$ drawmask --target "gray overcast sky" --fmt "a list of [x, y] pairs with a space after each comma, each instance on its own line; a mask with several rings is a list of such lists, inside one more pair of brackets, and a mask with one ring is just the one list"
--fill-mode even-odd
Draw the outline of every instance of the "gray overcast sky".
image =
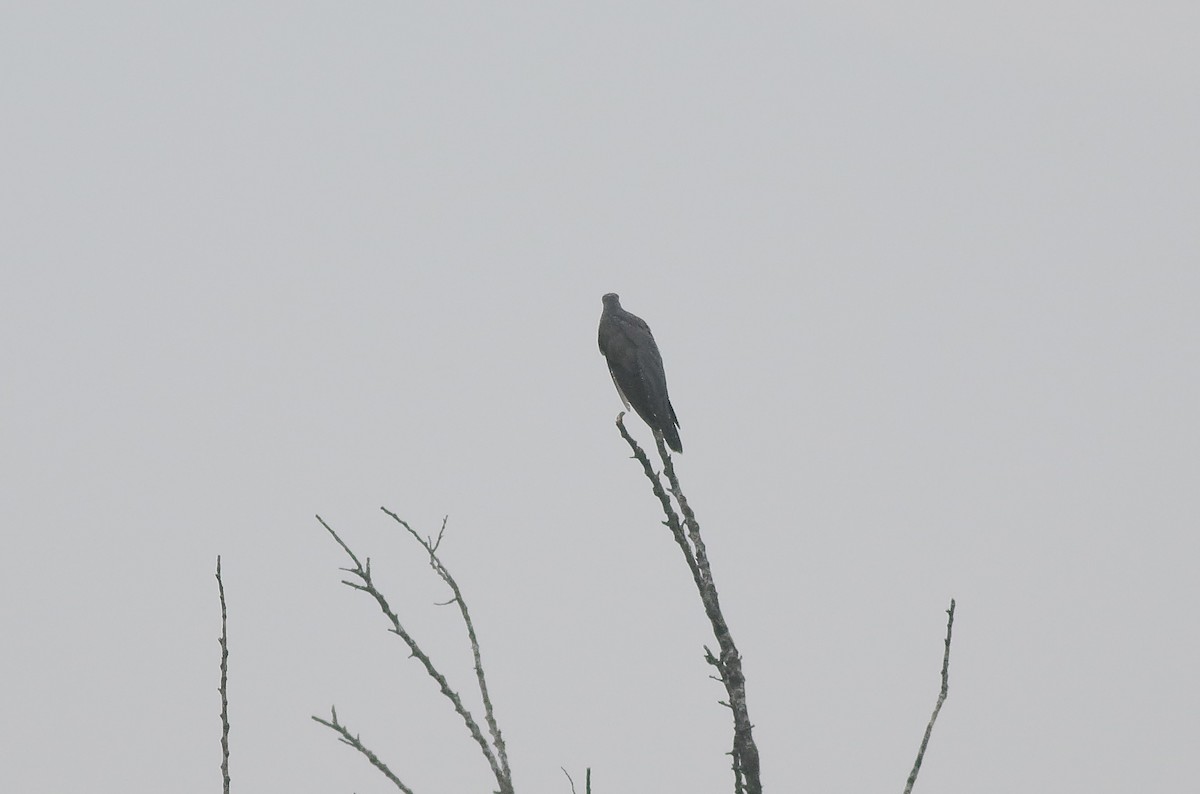
[[597, 792], [728, 792], [729, 721], [700, 649], [712, 639], [683, 564], [612, 421], [620, 405], [594, 341], [603, 292], [614, 291], [655, 329], [682, 427], [681, 477], [702, 523], [745, 671], [769, 791], [900, 791], [936, 694], [947, 603], [959, 599], [950, 692], [917, 788], [922, 792], [1191, 791], [1200, 770], [1198, 519], [1200, 77], [1197, 4], [1048, 2], [796, 4], [12, 3], [0, 28], [0, 317], [4, 379], [0, 395], [0, 514], [7, 532], [0, 588], [4, 706], [0, 791], [219, 791], [215, 555], [222, 554], [229, 597], [235, 791], [388, 791], [363, 761], [308, 718], [332, 705], [418, 792], [491, 791], [487, 770], [462, 727], [365, 598], [338, 585], [343, 558], [312, 517], [319, 512], [373, 563], [399, 611], [465, 693], [471, 684], [464, 640], [419, 552], [377, 509], [384, 504], [431, 534], [449, 513], [444, 553], [472, 602], [519, 791], [560, 792], [590, 764]]

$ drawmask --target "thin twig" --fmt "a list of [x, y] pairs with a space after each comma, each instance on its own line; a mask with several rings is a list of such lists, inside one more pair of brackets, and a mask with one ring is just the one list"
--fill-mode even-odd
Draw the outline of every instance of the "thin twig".
[[400, 789], [407, 794], [413, 794], [412, 790], [403, 783], [373, 752], [363, 745], [357, 736], [351, 734], [347, 728], [339, 722], [335, 708], [331, 707], [331, 720], [326, 720], [312, 715], [313, 720], [335, 731], [340, 734], [340, 741], [352, 747], [362, 754], [374, 766]]
[[952, 630], [956, 605], [953, 598], [947, 611], [948, 616], [946, 636], [944, 642], [945, 647], [941, 675], [941, 688], [934, 708], [926, 729], [913, 767], [904, 790], [904, 794], [910, 794], [917, 778], [935, 722], [937, 718], [948, 693], [948, 675]]
[[565, 767], [559, 767], [564, 773], [568, 779], [571, 789], [572, 794], [576, 794], [575, 784], [570, 774]]
[[222, 755], [221, 769], [223, 781], [223, 794], [229, 794], [230, 790], [229, 755], [229, 730], [227, 689], [228, 669], [227, 614], [225, 595], [221, 571], [221, 559], [218, 554], [216, 566], [216, 578], [218, 583], [221, 612], [221, 634], [219, 641], [221, 650], [220, 679], [219, 691], [221, 699], [221, 711], [222, 733], [221, 741]]
[[342, 568], [360, 581], [342, 580], [348, 587], [367, 593], [374, 599], [390, 624], [389, 630], [401, 638], [409, 648], [411, 655], [420, 661], [429, 676], [437, 683], [442, 694], [446, 697], [463, 720], [469, 732], [482, 751], [500, 787], [501, 794], [512, 794], [511, 780], [504, 775], [494, 751], [485, 738], [472, 714], [467, 710], [458, 694], [451, 688], [446, 678], [434, 665], [430, 658], [406, 630], [384, 596], [376, 587], [372, 578], [369, 558], [364, 565], [330, 526], [318, 514], [317, 519], [343, 549], [355, 564], [353, 568]]
[[395, 513], [382, 506], [381, 510], [402, 526], [428, 553], [430, 566], [451, 589], [453, 596], [452, 602], [457, 604], [466, 628], [473, 656], [476, 679], [485, 711], [485, 716], [498, 758], [503, 779], [499, 781], [503, 791], [512, 790], [511, 773], [507, 757], [505, 744], [493, 708], [481, 659], [480, 646], [466, 602], [455, 579], [436, 553], [444, 535], [448, 518], [444, 518], [436, 541], [424, 538]]

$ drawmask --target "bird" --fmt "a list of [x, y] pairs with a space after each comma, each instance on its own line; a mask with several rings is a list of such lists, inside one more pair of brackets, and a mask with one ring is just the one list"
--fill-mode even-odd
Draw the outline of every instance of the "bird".
[[679, 422], [668, 395], [667, 384], [661, 355], [649, 327], [645, 321], [622, 308], [617, 293], [607, 293], [602, 298], [603, 308], [598, 331], [598, 343], [600, 351], [606, 359], [615, 386], [626, 408], [632, 407], [651, 429], [662, 434], [668, 446], [677, 453], [682, 453], [682, 445], [677, 429]]

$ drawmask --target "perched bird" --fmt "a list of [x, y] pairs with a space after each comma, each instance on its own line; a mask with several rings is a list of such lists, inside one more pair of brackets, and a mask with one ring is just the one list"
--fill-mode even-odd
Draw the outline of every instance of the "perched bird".
[[663, 363], [656, 343], [646, 322], [622, 308], [617, 293], [603, 295], [603, 309], [598, 332], [599, 350], [606, 358], [611, 376], [625, 407], [632, 407], [653, 430], [661, 432], [668, 446], [681, 454], [682, 446], [677, 429], [679, 422], [669, 399]]

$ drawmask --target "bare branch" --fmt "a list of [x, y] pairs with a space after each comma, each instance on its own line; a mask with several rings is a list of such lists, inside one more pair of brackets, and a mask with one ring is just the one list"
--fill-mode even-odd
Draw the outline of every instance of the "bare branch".
[[[384, 596], [373, 583], [369, 558], [364, 565], [328, 524], [318, 514], [317, 519], [350, 557], [355, 564], [354, 568], [343, 569], [358, 578], [359, 582], [343, 581], [347, 586], [367, 593], [374, 599], [390, 625], [390, 631], [400, 637], [407, 645], [411, 653], [424, 667], [427, 673], [438, 685], [441, 692], [450, 702], [463, 721], [472, 737], [479, 746], [500, 787], [501, 794], [512, 794], [511, 776], [506, 772], [507, 764], [502, 768], [492, 747], [484, 737], [474, 717], [464, 705], [460, 697], [450, 686], [446, 678], [435, 666], [430, 658], [404, 627]], [[427, 549], [434, 548], [433, 544], [423, 542]]]
[[227, 688], [228, 666], [227, 619], [225, 594], [221, 572], [221, 559], [218, 554], [216, 566], [216, 578], [218, 583], [221, 612], [221, 634], [219, 641], [221, 650], [220, 679], [219, 691], [221, 699], [221, 711], [222, 733], [221, 741], [222, 755], [221, 769], [223, 781], [223, 794], [229, 794], [230, 790], [229, 755], [229, 729]]
[[948, 675], [952, 630], [956, 605], [953, 598], [947, 611], [948, 616], [946, 636], [944, 642], [945, 647], [941, 675], [941, 686], [934, 710], [928, 723], [913, 767], [904, 790], [904, 794], [910, 794], [917, 778], [931, 735], [936, 720], [948, 693]]
[[741, 658], [720, 607], [719, 597], [711, 571], [699, 525], [676, 476], [671, 456], [665, 447], [661, 435], [655, 434], [655, 440], [671, 490], [680, 506], [695, 555], [696, 565], [700, 573], [700, 594], [720, 649], [720, 657], [716, 665], [729, 696], [729, 707], [733, 713], [735, 737], [735, 785], [745, 784], [745, 790], [751, 794], [760, 794], [761, 786], [758, 749], [752, 735], [753, 726], [749, 718]]
[[682, 523], [663, 487], [661, 476], [655, 474], [647, 456], [625, 429], [622, 414], [615, 420], [621, 434], [633, 451], [663, 508], [668, 526], [684, 554], [719, 646], [720, 656], [715, 656], [706, 648], [706, 661], [717, 669], [728, 694], [728, 705], [732, 712], [734, 723], [733, 766], [736, 792], [750, 794], [761, 794], [760, 762], [746, 703], [745, 682], [740, 656], [723, 615], [699, 525], [676, 476], [671, 456], [665, 446], [662, 434], [656, 430], [654, 436], [670, 490], [683, 515]]
[[701, 586], [700, 573], [691, 547], [684, 532], [680, 519], [662, 485], [660, 477], [654, 471], [648, 457], [628, 432], [623, 423], [624, 411], [617, 416], [616, 424], [622, 436], [630, 446], [634, 454], [634, 458], [641, 463], [646, 477], [651, 482], [653, 493], [660, 501], [666, 518], [664, 522], [675, 538], [683, 553], [697, 586]]
[[310, 717], [315, 721], [335, 731], [340, 734], [340, 741], [352, 747], [361, 753], [374, 766], [400, 789], [407, 794], [413, 794], [412, 790], [403, 783], [373, 752], [363, 745], [357, 736], [351, 734], [347, 728], [340, 723], [336, 714], [336, 709], [331, 707], [331, 720], [325, 720], [315, 716]]
[[444, 519], [436, 541], [423, 538], [404, 520], [384, 506], [381, 510], [402, 526], [428, 553], [430, 566], [451, 589], [453, 596], [451, 603], [457, 603], [466, 628], [473, 656], [475, 673], [485, 712], [485, 717], [498, 758], [502, 777], [497, 777], [502, 791], [512, 791], [511, 773], [507, 757], [505, 744], [495, 716], [481, 659], [481, 650], [467, 604], [455, 579], [436, 553], [445, 533], [448, 517]]

